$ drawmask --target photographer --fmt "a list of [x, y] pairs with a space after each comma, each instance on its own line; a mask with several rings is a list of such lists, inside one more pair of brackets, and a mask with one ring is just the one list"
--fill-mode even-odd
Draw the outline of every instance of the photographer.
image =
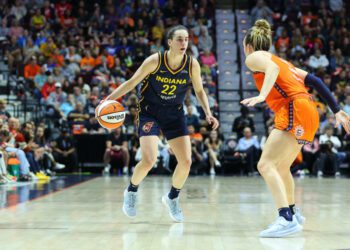
[[314, 169], [317, 170], [317, 175], [318, 177], [322, 177], [325, 169], [326, 163], [328, 162], [327, 166], [329, 166], [332, 173], [335, 173], [335, 176], [338, 177], [340, 176], [339, 167], [339, 163], [338, 150], [341, 146], [341, 143], [338, 137], [333, 135], [333, 127], [329, 125], [325, 127], [325, 133], [320, 136], [320, 141], [319, 139], [320, 146], [319, 155], [314, 165]]

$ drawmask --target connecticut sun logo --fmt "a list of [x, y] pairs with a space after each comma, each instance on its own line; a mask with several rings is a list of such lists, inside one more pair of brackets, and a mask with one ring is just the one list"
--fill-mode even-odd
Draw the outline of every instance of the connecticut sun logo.
[[295, 131], [294, 132], [296, 137], [298, 138], [302, 136], [303, 136], [304, 132], [305, 132], [303, 127], [300, 125], [299, 125], [295, 127]]

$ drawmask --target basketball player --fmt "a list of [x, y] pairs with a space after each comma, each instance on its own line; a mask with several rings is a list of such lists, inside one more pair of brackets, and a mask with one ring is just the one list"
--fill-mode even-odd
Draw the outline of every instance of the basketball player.
[[170, 192], [162, 198], [163, 203], [168, 207], [171, 218], [176, 222], [183, 222], [183, 215], [179, 203], [179, 194], [189, 174], [191, 163], [191, 144], [185, 121], [183, 106], [186, 91], [192, 82], [196, 95], [205, 113], [207, 122], [211, 125], [213, 129], [217, 129], [219, 125], [217, 119], [213, 117], [209, 107], [207, 97], [203, 89], [200, 70], [200, 66], [197, 60], [186, 54], [189, 36], [187, 29], [183, 26], [175, 26], [168, 31], [168, 40], [169, 50], [162, 53], [153, 54], [147, 58], [135, 73], [131, 79], [127, 81], [109, 95], [106, 100], [114, 100], [124, 95], [133, 89], [142, 81], [142, 84], [140, 92], [141, 96], [139, 103], [139, 126], [138, 130], [140, 138], [140, 143], [142, 154], [142, 159], [136, 166], [129, 185], [124, 192], [124, 197], [123, 212], [129, 217], [136, 217], [136, 210], [137, 192], [139, 185], [156, 162], [158, 153], [158, 137], [161, 129], [176, 157], [178, 163], [174, 172], [172, 179], [172, 186]]
[[304, 144], [312, 142], [319, 125], [319, 119], [316, 107], [311, 97], [308, 93], [306, 86], [314, 87], [327, 102], [335, 116], [337, 124], [341, 123], [346, 131], [350, 134], [350, 126], [349, 117], [345, 112], [341, 111], [330, 91], [319, 78], [300, 69], [296, 68], [290, 63], [268, 52], [272, 41], [270, 25], [266, 20], [261, 19], [256, 21], [254, 26], [248, 31], [243, 42], [246, 58], [245, 62], [248, 68], [254, 72], [253, 76], [260, 94], [256, 97], [245, 99], [241, 103], [249, 107], [262, 102], [266, 101], [268, 105], [275, 113], [275, 128], [268, 138], [258, 165], [258, 169], [268, 186], [271, 192], [279, 212], [279, 216], [276, 221], [265, 230], [260, 233], [260, 237], [282, 237], [302, 230], [302, 225], [305, 219], [295, 207], [293, 178], [290, 172], [290, 167]]

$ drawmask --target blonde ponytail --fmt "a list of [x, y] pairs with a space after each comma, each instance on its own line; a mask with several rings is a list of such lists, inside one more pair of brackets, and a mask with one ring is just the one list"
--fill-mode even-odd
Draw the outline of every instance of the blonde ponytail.
[[254, 51], [261, 50], [267, 51], [269, 50], [272, 43], [272, 33], [270, 25], [265, 19], [260, 19], [255, 22], [254, 26], [250, 29], [246, 36], [245, 40], [245, 44], [248, 45], [248, 44], [252, 46], [254, 50]]

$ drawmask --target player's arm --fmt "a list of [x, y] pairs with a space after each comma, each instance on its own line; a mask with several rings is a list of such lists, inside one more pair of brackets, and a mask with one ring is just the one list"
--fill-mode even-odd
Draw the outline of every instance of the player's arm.
[[126, 94], [136, 87], [145, 77], [151, 73], [157, 68], [158, 64], [158, 54], [154, 54], [145, 59], [145, 60], [135, 73], [129, 80], [125, 82], [110, 94], [106, 99], [107, 100], [113, 100], [117, 99]]
[[254, 72], [261, 72], [265, 73], [264, 81], [259, 96], [245, 99], [241, 103], [247, 106], [253, 106], [258, 103], [265, 101], [266, 98], [272, 89], [280, 71], [279, 66], [271, 60], [271, 57], [267, 54], [258, 50], [257, 52], [254, 52], [248, 56], [245, 61], [246, 64], [249, 69]]
[[341, 123], [347, 133], [350, 134], [350, 118], [347, 113], [341, 110], [339, 106], [331, 92], [324, 82], [319, 78], [318, 77], [303, 70], [298, 68], [296, 68], [297, 71], [300, 77], [304, 80], [304, 84], [307, 86], [315, 88], [316, 90], [320, 95], [327, 103], [335, 115], [336, 119], [336, 122], [335, 127], [338, 127]]
[[303, 70], [298, 68], [296, 68], [298, 74], [304, 81], [305, 86], [312, 87], [314, 88], [327, 103], [330, 107], [333, 113], [335, 114], [340, 111], [340, 108], [331, 92], [324, 82], [318, 77]]
[[206, 119], [213, 129], [217, 129], [219, 125], [219, 123], [215, 117], [213, 117], [210, 109], [208, 99], [206, 94], [203, 88], [203, 84], [202, 83], [200, 66], [197, 60], [196, 59], [192, 59], [192, 76], [191, 78], [193, 86], [196, 96], [202, 107], [205, 113], [206, 117]]

